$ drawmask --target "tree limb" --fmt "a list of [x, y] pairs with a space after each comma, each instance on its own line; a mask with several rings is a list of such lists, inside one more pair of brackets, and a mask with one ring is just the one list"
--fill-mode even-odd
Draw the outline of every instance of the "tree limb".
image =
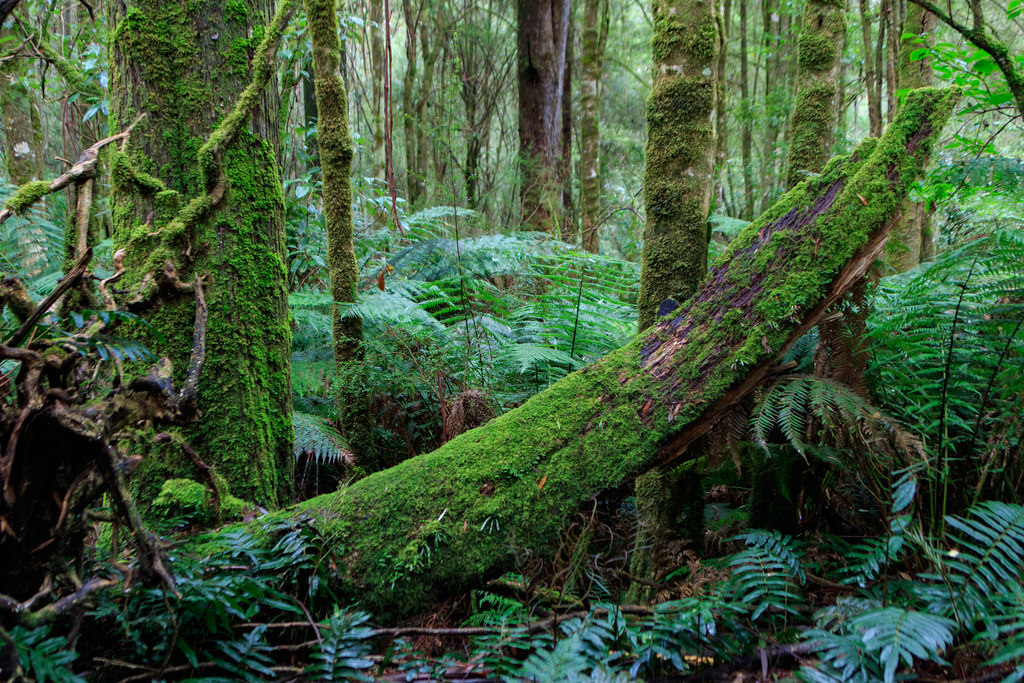
[[945, 10], [929, 0], [909, 0], [915, 4], [930, 12], [970, 42], [990, 55], [1003, 74], [1016, 103], [1019, 114], [1024, 115], [1024, 76], [1017, 69], [1006, 46], [989, 33], [980, 10], [980, 3], [971, 1], [973, 26], [969, 26], [955, 19], [950, 11]]

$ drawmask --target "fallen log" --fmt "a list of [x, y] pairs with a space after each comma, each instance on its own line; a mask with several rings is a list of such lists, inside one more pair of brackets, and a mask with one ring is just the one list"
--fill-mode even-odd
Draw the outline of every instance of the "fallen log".
[[[396, 617], [427, 608], [439, 598], [477, 585], [514, 567], [517, 558], [552, 554], [565, 520], [582, 502], [649, 469], [672, 462], [730, 406], [754, 389], [771, 371], [779, 354], [808, 328], [865, 273], [883, 247], [902, 198], [923, 167], [958, 96], [953, 92], [930, 89], [911, 92], [882, 140], [863, 143], [852, 156], [834, 159], [821, 174], [798, 185], [738, 236], [691, 299], [626, 346], [593, 365], [564, 378], [517, 409], [456, 438], [432, 453], [415, 458], [270, 517], [305, 517], [331, 540], [339, 563], [334, 587], [340, 598], [355, 603], [383, 618]], [[217, 532], [192, 547], [200, 555], [218, 545]]]

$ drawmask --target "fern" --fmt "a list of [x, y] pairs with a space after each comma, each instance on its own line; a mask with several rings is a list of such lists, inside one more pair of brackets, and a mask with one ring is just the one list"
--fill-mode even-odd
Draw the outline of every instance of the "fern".
[[[30, 629], [20, 626], [13, 627], [9, 634], [14, 644], [18, 661], [25, 674], [29, 674], [41, 683], [49, 681], [56, 683], [84, 683], [85, 679], [73, 673], [70, 667], [78, 657], [78, 653], [68, 647], [67, 639], [62, 636], [50, 636], [51, 627], [47, 625]], [[15, 674], [14, 679], [20, 678]]]
[[336, 608], [322, 630], [322, 640], [313, 652], [312, 658], [317, 661], [306, 668], [306, 673], [313, 675], [316, 680], [333, 681], [370, 681], [374, 679], [362, 672], [374, 665], [369, 657], [372, 649], [370, 639], [373, 635], [373, 629], [363, 625], [369, 620], [369, 615], [363, 612], [350, 612], [346, 609]]
[[797, 590], [796, 584], [803, 584], [806, 578], [797, 541], [776, 531], [753, 530], [735, 537], [735, 540], [743, 540], [749, 548], [732, 556], [727, 564], [733, 570], [725, 596], [739, 601], [750, 610], [752, 620], [756, 620], [769, 610], [796, 615], [804, 600]]
[[922, 660], [945, 664], [940, 655], [952, 642], [955, 623], [942, 616], [895, 607], [877, 607], [853, 616], [843, 624], [840, 634], [815, 629], [805, 633], [804, 638], [814, 643], [823, 665], [821, 669], [805, 668], [801, 673], [801, 679], [812, 681], [868, 681], [881, 679], [888, 683], [895, 681], [897, 668], [902, 664], [913, 666], [916, 661]]

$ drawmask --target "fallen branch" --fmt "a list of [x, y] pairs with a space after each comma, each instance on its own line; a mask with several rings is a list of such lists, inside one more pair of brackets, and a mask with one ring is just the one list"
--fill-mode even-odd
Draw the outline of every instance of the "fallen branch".
[[[565, 378], [516, 409], [449, 441], [441, 448], [264, 519], [304, 517], [345, 554], [332, 583], [339, 600], [357, 602], [383, 620], [399, 618], [501, 575], [524, 557], [545, 557], [555, 552], [565, 522], [583, 502], [650, 469], [684, 457], [686, 443], [718, 417], [717, 410], [751, 391], [777, 364], [778, 355], [820, 316], [827, 304], [848, 290], [885, 238], [886, 229], [911, 184], [917, 179], [958, 95], [927, 88], [909, 94], [883, 139], [863, 144], [854, 155], [832, 161], [821, 175], [804, 181], [738, 235], [691, 299], [621, 350]], [[219, 547], [216, 535], [194, 542]]]

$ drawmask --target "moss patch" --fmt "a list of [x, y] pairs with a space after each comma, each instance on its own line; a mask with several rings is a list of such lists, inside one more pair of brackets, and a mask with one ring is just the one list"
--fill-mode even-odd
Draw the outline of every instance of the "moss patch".
[[29, 208], [49, 192], [49, 182], [42, 180], [24, 182], [18, 189], [5, 203], [5, 207], [16, 214], [22, 214]]

